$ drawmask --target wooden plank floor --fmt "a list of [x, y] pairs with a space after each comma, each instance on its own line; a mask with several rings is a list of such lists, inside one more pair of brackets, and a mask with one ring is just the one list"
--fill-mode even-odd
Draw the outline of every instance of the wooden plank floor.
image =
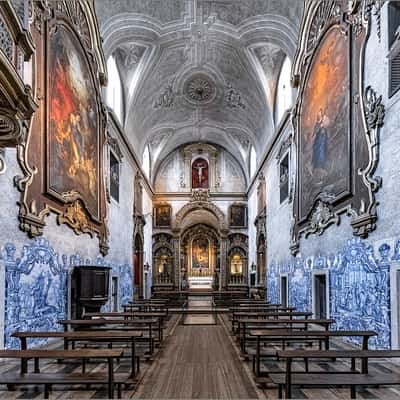
[[187, 326], [179, 325], [170, 337], [159, 357], [147, 372], [134, 397], [140, 399], [157, 399], [161, 398], [172, 399], [259, 399], [257, 390], [239, 358], [226, 331], [222, 325], [194, 326]]

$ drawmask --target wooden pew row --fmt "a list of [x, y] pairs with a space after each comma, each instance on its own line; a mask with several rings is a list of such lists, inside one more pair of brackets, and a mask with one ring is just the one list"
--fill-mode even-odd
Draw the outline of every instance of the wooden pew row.
[[[237, 320], [238, 328], [236, 331], [236, 335], [239, 341], [242, 353], [242, 354], [246, 354], [246, 345], [249, 341], [253, 343], [257, 340], [252, 336], [246, 334], [251, 330], [258, 329], [273, 329], [304, 330], [308, 330], [309, 326], [312, 325], [322, 326], [327, 331], [331, 325], [335, 323], [335, 319], [268, 319], [260, 319], [244, 318]], [[282, 339], [283, 350], [286, 342], [291, 341], [286, 339]], [[321, 346], [320, 339], [319, 341]]]
[[[277, 351], [278, 358], [286, 359], [286, 371], [284, 374], [270, 373], [269, 377], [274, 384], [278, 385], [278, 395], [281, 399], [283, 394], [283, 389], [285, 389], [285, 398], [290, 400], [292, 393], [292, 385], [300, 385], [310, 387], [321, 387], [326, 388], [334, 386], [345, 386], [350, 387], [350, 395], [352, 399], [356, 399], [356, 390], [357, 386], [364, 387], [374, 385], [400, 385], [400, 374], [391, 372], [382, 372], [370, 374], [368, 370], [368, 360], [371, 358], [400, 358], [400, 350], [356, 350], [326, 351], [294, 350], [292, 351]], [[351, 359], [351, 369], [350, 373], [334, 373], [326, 372], [322, 373], [309, 371], [308, 364], [308, 359], [333, 359], [340, 358]], [[292, 361], [299, 358], [306, 360], [306, 373], [292, 371]], [[362, 364], [361, 371], [356, 371], [356, 359], [362, 359]]]
[[[377, 335], [377, 333], [373, 331], [337, 331], [315, 330], [304, 331], [292, 330], [276, 330], [260, 329], [258, 330], [252, 330], [248, 333], [256, 339], [256, 345], [255, 372], [257, 377], [261, 375], [261, 359], [263, 355], [261, 351], [261, 342], [282, 342], [282, 340], [294, 339], [297, 340], [324, 340], [325, 346], [325, 350], [329, 350], [330, 344], [330, 339], [333, 337], [358, 337], [362, 338], [362, 350], [368, 350], [368, 342], [370, 338]], [[363, 370], [365, 370], [365, 364], [367, 360], [363, 358]]]
[[151, 318], [132, 320], [120, 320], [99, 318], [97, 319], [71, 320], [60, 320], [59, 323], [64, 326], [64, 331], [70, 330], [73, 328], [81, 331], [84, 330], [100, 331], [116, 330], [122, 331], [127, 330], [133, 330], [147, 332], [148, 335], [136, 340], [143, 341], [148, 343], [148, 358], [152, 356], [154, 352], [155, 342], [156, 339], [153, 334], [157, 329], [153, 329], [154, 325], [158, 327], [158, 336], [160, 338], [162, 328], [158, 319]]
[[[79, 385], [106, 384], [108, 387], [108, 398], [114, 398], [114, 386], [116, 383], [118, 390], [118, 398], [121, 398], [121, 386], [129, 378], [119, 374], [117, 378], [114, 374], [114, 360], [123, 356], [123, 352], [119, 350], [100, 349], [90, 350], [81, 350], [0, 350], [0, 358], [7, 359], [21, 359], [21, 368], [20, 373], [6, 373], [0, 374], [0, 384], [6, 385], [9, 389], [16, 385], [44, 385], [44, 397], [48, 400], [52, 385]], [[88, 374], [84, 373], [78, 374], [54, 373], [28, 373], [28, 359], [35, 359], [35, 366], [39, 366], [39, 359], [49, 359], [53, 360], [66, 359], [75, 359], [79, 360], [94, 359], [107, 359], [108, 371], [106, 374]]]
[[[69, 350], [69, 343], [84, 342], [108, 343], [110, 347], [115, 343], [123, 343], [131, 347], [131, 377], [134, 378], [137, 374], [140, 368], [139, 357], [136, 356], [136, 341], [143, 336], [142, 332], [130, 331], [77, 331], [57, 332], [51, 331], [53, 332], [13, 332], [12, 337], [17, 337], [20, 341], [21, 350], [28, 350], [27, 339], [32, 338], [56, 338], [63, 339], [64, 343], [64, 350]], [[39, 373], [39, 366], [35, 364], [35, 372]]]

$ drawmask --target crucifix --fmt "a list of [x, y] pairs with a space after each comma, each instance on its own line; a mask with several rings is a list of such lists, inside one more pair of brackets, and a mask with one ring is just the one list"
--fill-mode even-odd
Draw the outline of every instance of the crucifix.
[[196, 170], [197, 168], [198, 174], [199, 184], [201, 187], [203, 175], [203, 172], [202, 172], [205, 167], [206, 166], [199, 165], [194, 167]]

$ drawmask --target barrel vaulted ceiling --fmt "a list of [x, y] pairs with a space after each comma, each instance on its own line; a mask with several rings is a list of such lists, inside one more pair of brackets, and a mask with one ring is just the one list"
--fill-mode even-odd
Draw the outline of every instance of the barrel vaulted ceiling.
[[138, 154], [142, 154], [145, 146], [149, 145], [154, 171], [163, 158], [180, 145], [193, 142], [208, 142], [222, 146], [233, 154], [246, 171], [251, 144], [255, 147], [257, 154], [261, 154], [272, 137], [274, 129], [274, 103], [276, 87], [280, 69], [286, 55], [292, 58], [295, 51], [304, 2], [300, 0], [102, 0], [95, 2], [106, 57], [114, 55], [122, 80], [124, 95], [124, 128]]

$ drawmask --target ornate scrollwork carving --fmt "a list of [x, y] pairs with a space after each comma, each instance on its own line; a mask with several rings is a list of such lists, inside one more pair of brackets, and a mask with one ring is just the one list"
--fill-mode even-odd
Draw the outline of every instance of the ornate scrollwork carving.
[[7, 27], [2, 19], [0, 17], [0, 49], [2, 49], [6, 56], [9, 60], [12, 64], [13, 62], [13, 56], [14, 44], [10, 33], [7, 28]]
[[364, 201], [361, 202], [359, 210], [357, 211], [353, 209], [349, 210], [349, 214], [352, 218], [351, 224], [353, 228], [353, 233], [358, 236], [365, 237], [376, 228], [377, 213], [376, 212], [377, 203], [375, 199], [375, 194], [382, 185], [382, 178], [378, 176], [374, 176], [379, 159], [379, 128], [383, 125], [385, 113], [385, 108], [382, 102], [382, 96], [378, 96], [375, 90], [371, 86], [367, 86], [364, 92], [363, 100], [366, 131], [366, 138], [368, 146], [369, 160], [367, 167], [363, 170], [359, 170], [358, 173], [362, 178], [365, 185], [368, 189], [370, 201], [369, 204]]
[[333, 212], [331, 207], [326, 203], [321, 200], [319, 200], [311, 215], [310, 222], [309, 226], [307, 228], [304, 233], [306, 237], [311, 234], [315, 233], [321, 236], [325, 229], [332, 224], [339, 224], [340, 220], [338, 216]]
[[120, 148], [118, 140], [111, 135], [110, 132], [107, 132], [107, 139], [106, 144], [108, 144], [112, 150], [119, 161], [121, 161], [123, 157], [123, 154], [121, 148]]
[[191, 201], [194, 202], [208, 202], [209, 200], [209, 190], [207, 189], [193, 189], [192, 192], [192, 197]]
[[77, 234], [87, 233], [91, 236], [93, 236], [86, 210], [85, 209], [81, 201], [78, 200], [73, 203], [67, 207], [66, 212], [58, 216], [57, 221], [60, 224], [66, 224], [70, 226], [74, 231]]
[[1, 149], [0, 147], [0, 174], [2, 174], [4, 173], [6, 169], [5, 154], [5, 149]]
[[237, 108], [245, 109], [246, 107], [242, 100], [241, 95], [232, 85], [233, 84], [229, 83], [228, 84], [225, 91], [224, 97], [224, 101], [227, 106], [234, 109]]
[[161, 92], [158, 97], [157, 101], [155, 101], [153, 106], [155, 109], [164, 108], [171, 108], [174, 106], [175, 94], [172, 85], [170, 84], [165, 87]]

